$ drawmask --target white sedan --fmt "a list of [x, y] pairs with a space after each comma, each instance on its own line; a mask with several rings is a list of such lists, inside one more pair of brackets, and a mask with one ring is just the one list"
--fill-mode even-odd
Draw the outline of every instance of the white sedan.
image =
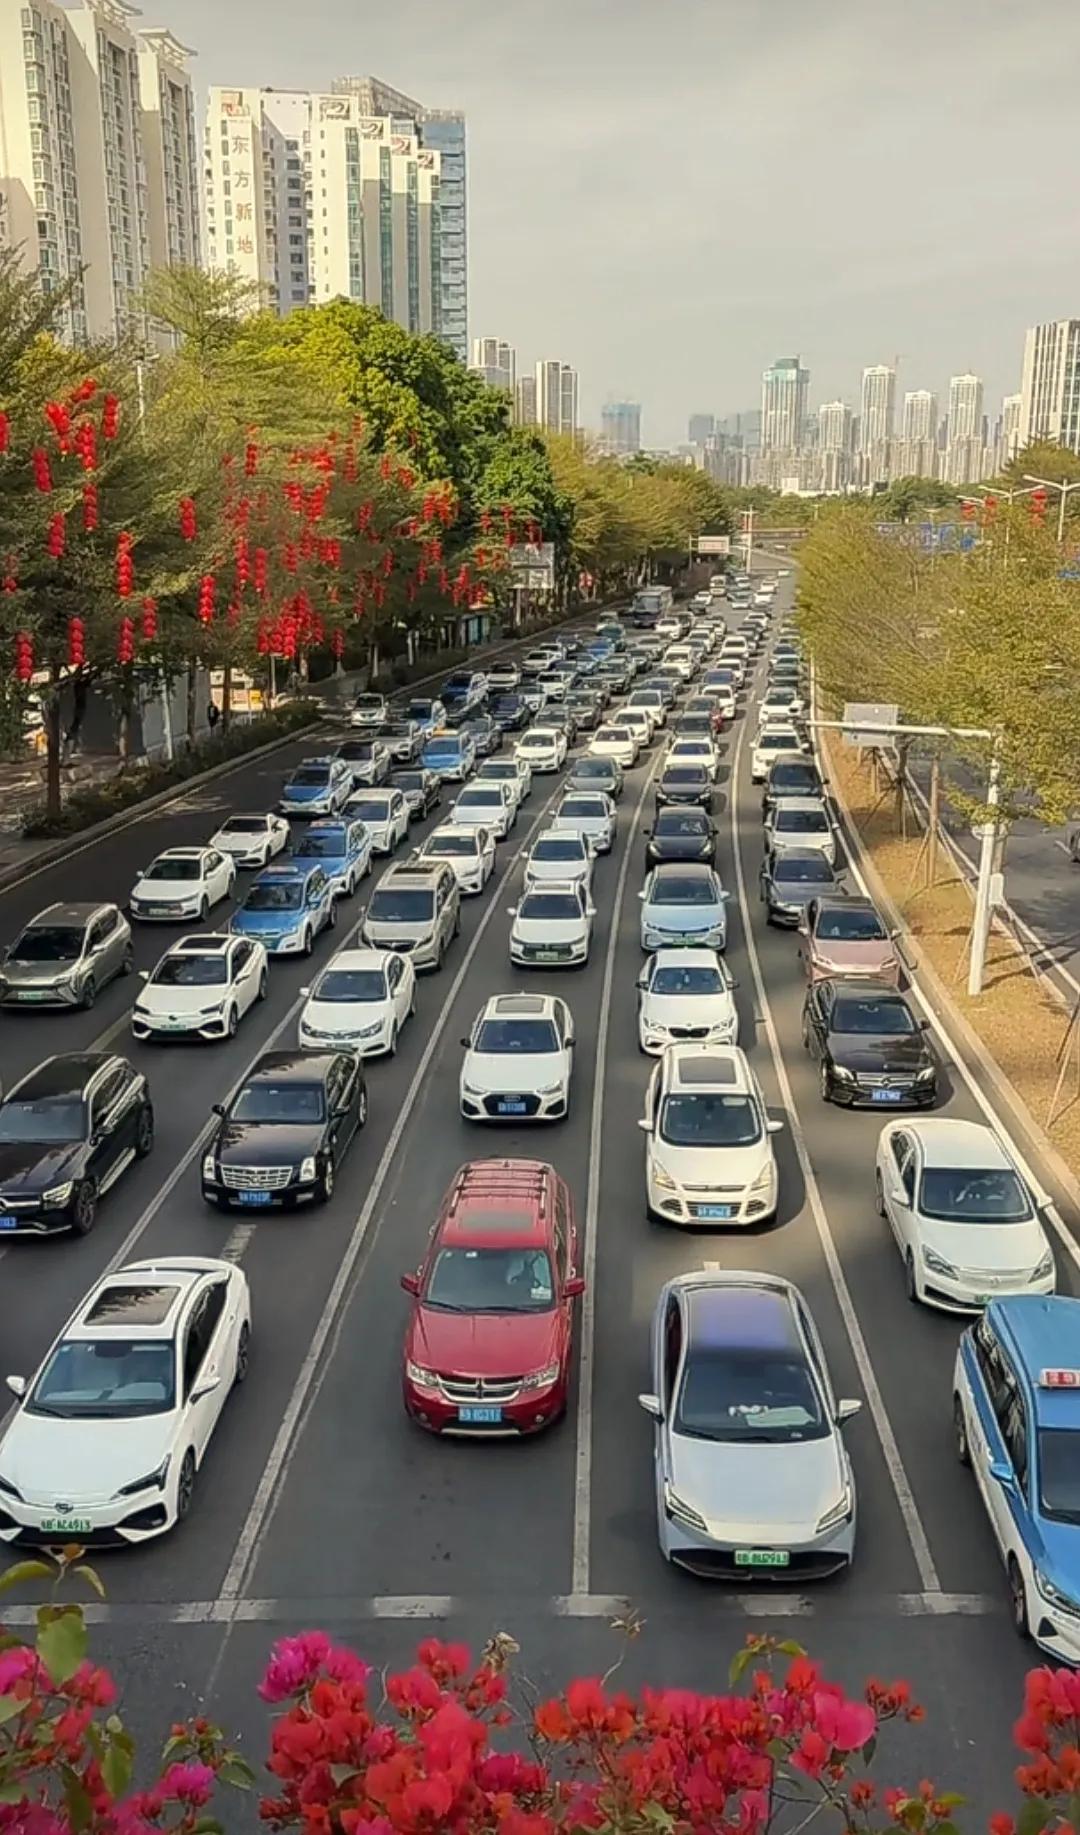
[[649, 1055], [660, 1055], [671, 1043], [697, 1041], [704, 1046], [738, 1044], [739, 1024], [734, 998], [734, 983], [721, 957], [713, 949], [681, 947], [660, 949], [650, 956], [636, 981], [639, 994], [638, 1026], [640, 1050]]
[[876, 1160], [876, 1189], [879, 1214], [888, 1221], [903, 1259], [908, 1297], [947, 1311], [979, 1311], [991, 1298], [1020, 1294], [1049, 1294], [1055, 1290], [1055, 1261], [1038, 1212], [1050, 1199], [1032, 1192], [999, 1136], [982, 1123], [934, 1117], [886, 1124], [879, 1139]]
[[593, 848], [580, 832], [547, 829], [539, 836], [525, 858], [525, 887], [552, 880], [579, 883], [591, 888], [594, 864]]
[[515, 808], [519, 807], [531, 792], [531, 769], [526, 760], [514, 758], [490, 759], [481, 762], [472, 784], [501, 783], [510, 789]]
[[804, 750], [798, 734], [793, 727], [769, 726], [759, 732], [751, 750], [751, 778], [754, 783], [764, 782], [770, 767], [777, 758], [790, 754], [801, 757]]
[[587, 749], [592, 756], [612, 758], [625, 770], [632, 769], [637, 763], [640, 747], [635, 733], [625, 725], [606, 724], [597, 729]]
[[709, 738], [688, 736], [675, 738], [670, 745], [664, 762], [666, 770], [667, 765], [691, 765], [698, 764], [704, 766], [712, 782], [716, 781], [719, 765], [719, 754]]
[[423, 843], [416, 856], [419, 861], [443, 861], [451, 867], [462, 893], [475, 895], [482, 892], [493, 872], [495, 863], [495, 838], [487, 828], [444, 823], [433, 830]]
[[408, 833], [410, 819], [408, 806], [401, 791], [391, 790], [360, 790], [350, 796], [345, 806], [345, 812], [349, 818], [361, 821], [369, 831], [373, 852], [385, 855], [391, 854]]
[[232, 894], [237, 874], [236, 861], [214, 848], [178, 848], [164, 851], [139, 874], [129, 900], [130, 915], [138, 920], [174, 922], [178, 919], [192, 918], [205, 919], [211, 907]]
[[509, 945], [511, 961], [520, 966], [581, 966], [588, 960], [595, 910], [588, 888], [580, 882], [554, 880], [526, 888], [519, 904], [509, 909], [512, 917]]
[[450, 823], [460, 827], [477, 826], [488, 828], [497, 841], [506, 838], [517, 819], [517, 804], [509, 786], [499, 783], [474, 783], [460, 792], [450, 812]]
[[467, 1119], [477, 1121], [543, 1121], [564, 1119], [568, 1113], [573, 1064], [574, 1030], [569, 1008], [563, 1000], [547, 995], [520, 994], [491, 997], [485, 1004], [466, 1039], [459, 1094], [461, 1113]]
[[334, 957], [313, 986], [300, 989], [305, 1001], [298, 1023], [299, 1048], [319, 1051], [350, 1050], [363, 1057], [396, 1054], [400, 1032], [416, 1008], [416, 976], [410, 956], [382, 949], [360, 948], [342, 950]]
[[615, 806], [611, 799], [604, 792], [571, 792], [565, 796], [556, 811], [551, 827], [554, 831], [584, 834], [596, 854], [608, 854], [612, 849], [616, 826]]
[[137, 1039], [195, 1037], [210, 1041], [234, 1037], [240, 1020], [258, 1000], [265, 999], [268, 985], [268, 958], [265, 946], [258, 939], [227, 934], [206, 934], [181, 938], [163, 957], [152, 972], [140, 971], [145, 984], [132, 1009], [132, 1034]]
[[0, 1474], [4, 1480], [0, 1538], [49, 1544], [93, 1541], [132, 1545], [162, 1534], [189, 1516], [199, 1469], [229, 1395], [248, 1373], [252, 1306], [246, 1276], [233, 1262], [170, 1253], [161, 1263], [136, 1261], [103, 1276], [77, 1307], [31, 1379], [7, 1378], [19, 1404], [0, 1442]]
[[558, 771], [565, 762], [568, 747], [566, 734], [557, 728], [532, 727], [526, 731], [516, 745], [514, 756], [524, 761], [534, 773], [549, 773]]
[[262, 813], [240, 813], [229, 817], [210, 839], [209, 847], [233, 858], [239, 868], [261, 868], [289, 846], [290, 826], [287, 820], [276, 812]]

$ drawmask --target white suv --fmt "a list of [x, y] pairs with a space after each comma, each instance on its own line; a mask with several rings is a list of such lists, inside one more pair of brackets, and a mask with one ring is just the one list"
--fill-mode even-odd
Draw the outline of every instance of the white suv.
[[778, 1176], [771, 1138], [784, 1124], [768, 1119], [762, 1090], [744, 1052], [739, 1047], [687, 1043], [667, 1046], [650, 1079], [641, 1127], [646, 1134], [646, 1187], [648, 1215], [654, 1220], [701, 1226], [765, 1224], [775, 1219], [778, 1191]]

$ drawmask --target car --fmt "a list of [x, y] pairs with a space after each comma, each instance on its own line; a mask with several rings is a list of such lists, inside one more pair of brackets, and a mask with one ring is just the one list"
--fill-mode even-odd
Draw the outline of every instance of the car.
[[779, 727], [769, 726], [759, 732], [753, 742], [750, 755], [751, 779], [752, 783], [763, 783], [774, 763], [780, 760], [799, 760], [803, 749], [799, 735], [793, 727]]
[[516, 807], [520, 806], [531, 793], [531, 768], [525, 759], [513, 758], [485, 760], [478, 769], [474, 782], [486, 784], [501, 784], [508, 788]]
[[523, 678], [536, 678], [547, 671], [552, 661], [556, 659], [557, 653], [547, 646], [538, 646], [524, 656], [521, 666]]
[[712, 778], [707, 767], [700, 763], [673, 763], [666, 761], [655, 784], [654, 795], [657, 808], [663, 805], [688, 805], [700, 807], [711, 813], [713, 802]]
[[362, 788], [379, 788], [387, 782], [392, 768], [392, 759], [389, 746], [384, 736], [384, 728], [380, 728], [375, 737], [349, 739], [339, 744], [336, 754], [346, 766], [349, 774], [350, 791]]
[[328, 1048], [322, 1051], [278, 1051], [265, 1052], [245, 1074], [227, 1102], [212, 1105], [218, 1123], [202, 1158], [201, 1187], [205, 1202], [220, 1209], [264, 1209], [326, 1203], [332, 1196], [341, 1162], [356, 1133], [366, 1124], [368, 1103], [362, 1059], [356, 1054]]
[[838, 898], [842, 892], [841, 881], [834, 866], [816, 849], [787, 848], [767, 855], [760, 870], [760, 896], [766, 906], [766, 922], [786, 927], [799, 927], [808, 903], [815, 898]]
[[662, 707], [667, 714], [678, 698], [681, 682], [674, 674], [668, 675], [657, 671], [645, 678], [641, 685], [642, 689], [652, 690], [659, 694]]
[[237, 873], [235, 860], [213, 848], [192, 848], [178, 847], [164, 851], [139, 873], [129, 899], [129, 914], [139, 921], [175, 923], [179, 919], [189, 918], [205, 919], [212, 905], [233, 895]]
[[279, 812], [286, 816], [311, 816], [335, 813], [343, 807], [352, 789], [351, 767], [338, 757], [313, 757], [303, 761], [285, 782], [279, 803]]
[[407, 836], [410, 823], [409, 807], [402, 792], [395, 788], [388, 786], [383, 788], [356, 791], [348, 800], [344, 813], [349, 820], [362, 823], [369, 834], [373, 852], [380, 855], [390, 855]]
[[537, 718], [544, 712], [548, 703], [548, 698], [544, 690], [540, 687], [538, 678], [527, 678], [523, 679], [519, 693], [528, 711], [530, 720]]
[[450, 863], [421, 854], [408, 861], [400, 862], [388, 869], [374, 886], [360, 925], [360, 941], [370, 949], [395, 950], [410, 957], [417, 973], [440, 969], [451, 943], [460, 932], [460, 886]]
[[914, 1015], [906, 998], [888, 983], [840, 978], [812, 983], [806, 994], [803, 1011], [803, 1041], [811, 1056], [818, 1061], [822, 1099], [847, 1107], [933, 1107], [937, 1093], [937, 1065], [926, 1044], [926, 1024]]
[[623, 706], [611, 714], [608, 724], [612, 726], [629, 728], [637, 742], [640, 752], [648, 748], [652, 743], [656, 729], [654, 721], [649, 710], [642, 708], [631, 708]]
[[416, 1010], [416, 971], [411, 957], [397, 949], [350, 948], [337, 952], [313, 985], [300, 989], [305, 1002], [299, 1017], [297, 1041], [299, 1049], [352, 1051], [363, 1057], [396, 1054], [401, 1029]]
[[500, 734], [519, 732], [526, 728], [532, 716], [529, 704], [520, 692], [515, 691], [496, 695], [491, 704], [491, 719]]
[[573, 690], [566, 698], [565, 707], [573, 717], [577, 731], [594, 730], [602, 718], [603, 698], [597, 691], [591, 688]]
[[583, 966], [588, 958], [596, 909], [588, 886], [581, 880], [553, 880], [526, 886], [519, 903], [508, 910], [513, 919], [509, 941], [510, 960], [520, 966]]
[[21, 1546], [75, 1542], [84, 1547], [133, 1546], [169, 1531], [189, 1516], [203, 1459], [229, 1396], [249, 1371], [252, 1311], [248, 1283], [240, 1267], [226, 1260], [170, 1254], [160, 1262], [138, 1261], [108, 1270], [81, 1300], [30, 1379], [7, 1378], [18, 1404], [0, 1440], [0, 1539]]
[[550, 827], [540, 833], [525, 856], [524, 867], [525, 888], [548, 881], [582, 883], [588, 890], [592, 883], [595, 855], [589, 840], [579, 830], [556, 830]]
[[820, 1337], [802, 1293], [779, 1275], [713, 1268], [673, 1277], [659, 1291], [650, 1334], [651, 1388], [638, 1401], [654, 1423], [654, 1476], [659, 1546], [664, 1559], [701, 1578], [748, 1584], [779, 1580], [794, 1587], [841, 1572], [852, 1563], [856, 1537], [856, 1489], [841, 1429], [862, 1407], [857, 1399], [836, 1399]]
[[870, 900], [863, 898], [816, 896], [808, 902], [799, 924], [800, 942], [799, 955], [810, 983], [832, 975], [851, 981], [864, 976], [876, 983], [899, 984], [902, 965], [895, 945], [900, 932], [888, 929]]
[[701, 735], [677, 733], [671, 742], [664, 765], [665, 772], [673, 768], [685, 765], [703, 766], [711, 782], [715, 783], [719, 766], [719, 757], [709, 735]]
[[350, 726], [361, 729], [377, 730], [390, 715], [389, 704], [385, 696], [379, 692], [359, 692], [355, 697], [350, 715]]
[[684, 643], [669, 646], [662, 657], [663, 667], [673, 669], [683, 682], [688, 682], [694, 673], [697, 666], [697, 660], [689, 644]]
[[802, 851], [819, 850], [830, 865], [835, 865], [837, 848], [835, 825], [823, 804], [817, 798], [781, 796], [771, 805], [765, 820], [764, 837], [766, 853], [778, 853], [790, 846]]
[[698, 689], [699, 694], [713, 696], [728, 693], [735, 700], [739, 683], [739, 672], [734, 664], [718, 664], [707, 671], [703, 677]]
[[503, 659], [494, 662], [487, 668], [487, 681], [489, 690], [493, 693], [511, 693], [517, 690], [522, 678], [522, 671], [517, 662], [512, 659]]
[[426, 740], [432, 733], [446, 726], [447, 711], [441, 698], [415, 697], [407, 702], [403, 716], [415, 722]]
[[506, 783], [479, 782], [475, 780], [461, 791], [450, 812], [450, 823], [459, 827], [474, 825], [487, 828], [497, 841], [505, 839], [516, 824], [518, 808], [512, 789]]
[[99, 991], [115, 977], [132, 973], [135, 964], [130, 924], [115, 904], [90, 901], [83, 902], [68, 901], [51, 904], [36, 915], [5, 950], [0, 968], [0, 1006], [92, 1007]]
[[234, 1037], [240, 1020], [258, 1000], [265, 999], [268, 989], [268, 960], [265, 946], [257, 939], [225, 934], [202, 933], [180, 939], [165, 954], [152, 971], [140, 971], [144, 984], [132, 1009], [132, 1035], [138, 1040], [192, 1038], [211, 1041]]
[[738, 1044], [739, 1025], [733, 992], [735, 985], [722, 959], [713, 949], [685, 947], [660, 949], [650, 956], [637, 979], [639, 1050], [650, 1055], [658, 1055], [670, 1044], [693, 1039], [705, 1044]]
[[758, 709], [758, 718], [759, 730], [768, 726], [789, 722], [803, 710], [801, 698], [793, 687], [783, 686], [771, 686], [761, 698]]
[[52, 1056], [15, 1083], [0, 1105], [0, 1234], [44, 1235], [64, 1231], [85, 1236], [94, 1226], [99, 1201], [134, 1161], [150, 1155], [154, 1140], [154, 1112], [146, 1077], [121, 1056], [92, 1050]]
[[878, 1212], [890, 1225], [904, 1264], [908, 1298], [946, 1311], [967, 1312], [980, 1309], [992, 1297], [1009, 1293], [1053, 1293], [1056, 1282], [1053, 1254], [1039, 1215], [1049, 1200], [1033, 1192], [997, 1132], [979, 1122], [933, 1117], [885, 1124], [878, 1141], [875, 1176]]
[[639, 895], [642, 906], [640, 924], [642, 949], [648, 952], [665, 947], [689, 945], [724, 950], [727, 939], [726, 905], [729, 897], [714, 869], [704, 863], [662, 862], [651, 870]]
[[1012, 1623], [1020, 1638], [1030, 1638], [1055, 1663], [1055, 1673], [1064, 1677], [1063, 1663], [1074, 1669], [1080, 1664], [1080, 1531], [1073, 1480], [1080, 1443], [1076, 1435], [1080, 1419], [1080, 1301], [1072, 1297], [1027, 1295], [992, 1299], [979, 1319], [963, 1331], [956, 1355], [952, 1389], [954, 1446], [961, 1465], [971, 1468], [1006, 1574]]
[[568, 745], [566, 734], [555, 728], [534, 726], [524, 733], [515, 746], [514, 756], [526, 762], [533, 773], [553, 773], [561, 769], [566, 760]]
[[500, 726], [488, 713], [473, 713], [463, 725], [473, 742], [476, 759], [486, 757], [498, 751], [501, 747], [503, 734]]
[[407, 765], [414, 764], [420, 756], [426, 736], [419, 723], [407, 717], [394, 716], [385, 721], [378, 730], [377, 738], [388, 753], [391, 766], [402, 764]]
[[405, 802], [410, 822], [422, 819], [441, 804], [442, 796], [441, 781], [436, 773], [421, 765], [393, 770], [390, 776], [387, 788], [400, 792]]
[[717, 844], [717, 829], [710, 813], [699, 806], [688, 806], [677, 804], [664, 804], [656, 811], [652, 826], [646, 829], [646, 864], [651, 867], [663, 861], [704, 861], [712, 865], [715, 860]]
[[618, 723], [604, 723], [594, 733], [588, 745], [589, 755], [595, 758], [611, 758], [625, 771], [633, 768], [637, 763], [640, 751], [640, 743], [637, 733], [628, 725]]
[[290, 826], [286, 819], [274, 812], [262, 813], [239, 813], [228, 817], [210, 839], [209, 847], [232, 858], [238, 868], [262, 867], [288, 847], [290, 836]]
[[477, 1161], [460, 1168], [441, 1203], [421, 1267], [402, 1276], [401, 1285], [413, 1300], [403, 1350], [403, 1399], [409, 1417], [428, 1431], [478, 1438], [498, 1438], [536, 1433], [556, 1422], [566, 1410], [573, 1354], [574, 1302], [584, 1291], [576, 1216], [569, 1188], [550, 1165], [529, 1159]]
[[693, 739], [706, 742], [716, 758], [720, 751], [713, 742], [718, 729], [715, 698], [711, 697], [695, 697], [688, 700], [674, 726], [673, 737], [679, 740]]
[[462, 1040], [465, 1053], [461, 1069], [459, 1101], [462, 1117], [475, 1121], [552, 1121], [565, 1119], [569, 1111], [574, 1047], [574, 1026], [567, 1003], [551, 995], [513, 994], [492, 996], [482, 1008], [469, 1035]]
[[421, 756], [423, 766], [435, 772], [443, 782], [464, 782], [472, 775], [476, 761], [475, 745], [467, 730], [452, 731], [444, 729], [432, 734], [425, 744]]
[[574, 758], [565, 781], [566, 792], [589, 791], [599, 791], [605, 794], [614, 802], [618, 802], [623, 795], [624, 785], [623, 769], [616, 760], [608, 757], [597, 757], [588, 754]]
[[825, 803], [825, 784], [815, 763], [808, 757], [782, 753], [769, 765], [762, 800], [762, 815], [766, 815], [773, 802], [780, 796], [813, 797]]
[[229, 929], [232, 934], [249, 937], [263, 944], [270, 955], [311, 954], [316, 936], [325, 928], [334, 928], [337, 918], [337, 904], [328, 876], [317, 863], [299, 863], [265, 868], [252, 883], [230, 919]]
[[543, 720], [545, 728], [556, 730], [562, 733], [566, 739], [568, 748], [572, 745], [576, 739], [578, 730], [577, 721], [571, 707], [565, 702], [549, 702], [544, 711]]
[[320, 818], [307, 825], [291, 846], [291, 857], [297, 864], [317, 862], [328, 877], [335, 897], [352, 897], [360, 880], [371, 872], [373, 847], [372, 836], [362, 820], [351, 818], [347, 810], [340, 818]]
[[668, 1044], [654, 1069], [646, 1095], [644, 1113], [639, 1125], [646, 1135], [646, 1208], [651, 1221], [710, 1226], [715, 1223], [764, 1225], [774, 1221], [777, 1206], [778, 1176], [771, 1136], [781, 1130], [782, 1122], [769, 1120], [760, 1086], [745, 1054], [739, 1047], [697, 1043]]
[[658, 688], [641, 687], [633, 689], [626, 702], [624, 711], [639, 709], [643, 710], [649, 718], [654, 731], [666, 725], [668, 715], [667, 706]]
[[424, 841], [414, 858], [423, 864], [442, 863], [453, 872], [461, 895], [478, 895], [483, 891], [494, 871], [496, 847], [494, 834], [485, 827], [473, 825], [461, 826], [448, 821], [436, 827]]
[[610, 854], [614, 842], [616, 819], [614, 804], [604, 792], [588, 792], [570, 791], [564, 796], [553, 817], [551, 827], [555, 832], [564, 831], [583, 835], [596, 854]]
[[452, 671], [440, 689], [440, 696], [446, 709], [448, 721], [452, 724], [462, 722], [483, 705], [487, 694], [487, 679], [482, 673], [468, 669]]

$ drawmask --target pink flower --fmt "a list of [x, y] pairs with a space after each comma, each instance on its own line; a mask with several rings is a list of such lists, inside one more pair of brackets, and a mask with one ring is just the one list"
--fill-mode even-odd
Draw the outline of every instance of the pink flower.
[[209, 1766], [194, 1762], [174, 1764], [168, 1768], [160, 1781], [159, 1788], [166, 1799], [174, 1799], [189, 1805], [198, 1806], [204, 1805], [214, 1792], [215, 1774]]
[[331, 1654], [332, 1648], [329, 1637], [323, 1632], [306, 1632], [294, 1637], [282, 1638], [274, 1644], [267, 1670], [257, 1691], [263, 1700], [274, 1703], [302, 1694], [314, 1681]]
[[873, 1736], [877, 1723], [873, 1710], [865, 1704], [847, 1700], [837, 1693], [819, 1689], [814, 1696], [814, 1718], [817, 1729], [834, 1750], [841, 1752], [855, 1751], [865, 1745]]

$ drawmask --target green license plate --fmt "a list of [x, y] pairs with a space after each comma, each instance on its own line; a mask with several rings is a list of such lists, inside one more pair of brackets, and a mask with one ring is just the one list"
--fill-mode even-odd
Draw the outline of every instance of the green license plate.
[[751, 1549], [736, 1549], [734, 1553], [734, 1562], [737, 1567], [756, 1568], [784, 1568], [790, 1564], [790, 1553], [785, 1550]]
[[52, 996], [49, 990], [23, 990], [17, 992], [16, 998], [23, 1001], [46, 1001]]
[[43, 1518], [40, 1527], [43, 1533], [64, 1535], [68, 1537], [91, 1533], [92, 1526], [90, 1519], [74, 1517], [66, 1518]]

